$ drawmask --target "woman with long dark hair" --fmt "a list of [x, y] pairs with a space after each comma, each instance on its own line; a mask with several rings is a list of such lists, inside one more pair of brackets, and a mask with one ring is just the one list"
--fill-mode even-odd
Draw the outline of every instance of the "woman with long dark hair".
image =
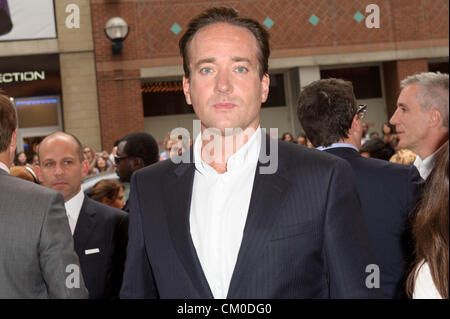
[[409, 275], [407, 281], [406, 289], [409, 296], [415, 299], [426, 299], [449, 298], [449, 215], [448, 211], [449, 207], [449, 150], [447, 141], [438, 154], [432, 174], [426, 185], [421, 199], [418, 204], [417, 211], [413, 223], [412, 230], [415, 247], [415, 259], [412, 270]]

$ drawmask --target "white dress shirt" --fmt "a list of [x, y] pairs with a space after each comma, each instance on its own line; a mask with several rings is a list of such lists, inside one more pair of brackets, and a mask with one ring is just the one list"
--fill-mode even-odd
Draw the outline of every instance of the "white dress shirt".
[[10, 171], [6, 164], [4, 164], [4, 163], [0, 161], [0, 169], [2, 169], [8, 173], [9, 175], [10, 173]]
[[423, 160], [417, 155], [413, 165], [417, 168], [419, 172], [421, 177], [425, 180], [427, 179], [431, 172], [434, 167], [436, 155], [440, 150], [443, 146], [442, 146], [432, 154]]
[[65, 202], [65, 207], [68, 218], [69, 224], [72, 234], [73, 235], [80, 212], [84, 199], [84, 194], [83, 190], [80, 190], [76, 195], [69, 200], [70, 201]]
[[428, 263], [424, 263], [423, 260], [416, 273], [415, 282], [414, 286], [413, 299], [442, 299], [442, 297], [438, 291], [434, 283], [430, 270]]
[[261, 139], [261, 131], [259, 126], [255, 133], [239, 150], [227, 160], [227, 172], [220, 174], [204, 161], [201, 157], [202, 142], [201, 135], [197, 136], [194, 146], [194, 153], [195, 171], [190, 212], [190, 233], [202, 268], [214, 297], [222, 299], [226, 298], [242, 240], [244, 227], [246, 222], [257, 164], [259, 156]]

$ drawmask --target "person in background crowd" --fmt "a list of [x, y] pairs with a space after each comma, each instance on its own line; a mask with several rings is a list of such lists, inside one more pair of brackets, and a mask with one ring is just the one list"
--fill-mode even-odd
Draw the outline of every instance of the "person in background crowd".
[[[116, 172], [125, 188], [124, 200], [127, 201], [128, 197], [130, 180], [133, 173], [142, 168], [158, 162], [159, 158], [159, 149], [156, 140], [150, 134], [143, 132], [136, 133], [132, 133], [122, 138], [118, 146], [117, 155], [115, 158]], [[128, 212], [128, 207], [127, 204], [123, 207], [123, 210]]]
[[369, 127], [367, 123], [363, 122], [362, 125], [363, 129], [363, 133], [362, 137], [361, 144], [362, 145], [369, 140], [370, 140], [370, 136], [368, 132], [369, 131]]
[[372, 138], [360, 147], [359, 151], [363, 157], [368, 157], [372, 158], [381, 159], [387, 161], [394, 155], [395, 151], [389, 143], [384, 143], [382, 139], [374, 137], [376, 138]]
[[304, 133], [300, 133], [299, 135], [298, 133], [297, 139], [297, 141], [296, 139], [298, 145], [306, 146], [307, 144], [307, 138], [305, 134]]
[[392, 125], [388, 123], [383, 123], [382, 127], [383, 141], [386, 143], [390, 143], [392, 140], [394, 136], [395, 130], [395, 126]]
[[281, 138], [282, 141], [289, 142], [294, 142], [294, 138], [292, 134], [288, 132], [287, 132], [283, 133], [283, 134]]
[[361, 157], [358, 150], [361, 146], [363, 130], [363, 119], [367, 111], [367, 105], [357, 105], [351, 82], [338, 79], [331, 78], [316, 81], [304, 87], [300, 94], [298, 102], [298, 115], [300, 123], [313, 144], [317, 149], [347, 160], [355, 173], [357, 189], [361, 202], [363, 212], [375, 251], [377, 264], [380, 272], [380, 289], [386, 298], [400, 298], [405, 297], [403, 283], [404, 276], [407, 270], [407, 265], [412, 252], [403, 241], [407, 235], [405, 231], [410, 213], [416, 201], [419, 187], [422, 181], [416, 168], [412, 166], [408, 167], [379, 160]]
[[125, 203], [123, 199], [124, 195], [124, 186], [119, 182], [115, 180], [111, 179], [105, 179], [96, 183], [92, 189], [90, 193], [90, 198], [106, 205], [120, 209], [124, 207]]
[[94, 169], [94, 173], [96, 174], [104, 172], [108, 172], [107, 163], [104, 158], [104, 157], [97, 157]]
[[31, 167], [36, 167], [34, 166], [39, 165], [39, 158], [37, 154], [38, 153], [33, 153], [32, 157], [31, 158], [29, 163]]
[[379, 133], [375, 131], [374, 131], [369, 134], [370, 138], [370, 139], [375, 138], [379, 138]]
[[410, 76], [403, 80], [400, 85], [402, 89], [397, 102], [397, 108], [390, 120], [391, 124], [395, 125], [399, 140], [398, 149], [406, 148], [417, 154], [414, 164], [418, 169], [423, 179], [427, 179], [434, 165], [434, 156], [442, 145], [448, 140], [449, 134], [449, 75], [436, 72], [427, 72]]
[[117, 156], [117, 148], [120, 141], [121, 140], [116, 140], [113, 145], [113, 147], [111, 153], [110, 153], [108, 158], [110, 163], [111, 163], [111, 165], [115, 170], [115, 164], [114, 157]]
[[39, 178], [44, 186], [58, 191], [63, 195], [71, 232], [74, 239], [74, 247], [80, 259], [81, 269], [89, 294], [89, 299], [117, 298], [122, 282], [128, 236], [128, 214], [120, 210], [104, 205], [85, 196], [81, 186], [82, 178], [86, 176], [89, 163], [84, 159], [81, 144], [75, 136], [62, 132], [55, 132], [43, 139], [39, 148], [40, 166], [36, 168]]
[[84, 161], [85, 159], [88, 163], [88, 175], [92, 175], [95, 174], [95, 170], [96, 160], [98, 156], [90, 147], [85, 147], [84, 146], [83, 151]]
[[414, 163], [416, 157], [415, 153], [407, 149], [403, 149], [396, 151], [396, 152], [389, 160], [390, 162], [395, 163], [406, 165], [409, 165]]
[[[365, 286], [366, 266], [373, 261], [368, 237], [348, 163], [331, 155], [280, 141], [265, 134], [260, 127], [261, 104], [267, 100], [269, 89], [268, 59], [270, 53], [268, 33], [257, 21], [239, 16], [235, 8], [208, 8], [190, 22], [179, 42], [184, 65], [183, 89], [187, 103], [191, 104], [201, 123], [201, 133], [196, 137], [192, 153], [188, 154], [191, 160], [167, 160], [137, 171], [133, 174], [130, 198], [130, 239], [121, 298], [354, 298], [377, 297], [378, 291]], [[267, 152], [272, 156], [262, 164], [258, 158]], [[213, 154], [205, 152], [211, 145]], [[224, 153], [215, 148], [224, 146]]]
[[170, 151], [169, 146], [168, 144], [171, 139], [170, 138], [170, 133], [169, 131], [163, 141], [163, 143], [164, 151], [160, 153], [159, 161], [161, 161], [165, 160], [169, 158]]
[[449, 299], [449, 150], [448, 141], [444, 143], [435, 157], [435, 165], [423, 192], [413, 223], [412, 231], [414, 239], [415, 249], [415, 260], [411, 271], [407, 280], [407, 292], [409, 296], [415, 299]]
[[20, 152], [15, 156], [14, 161], [14, 165], [17, 166], [25, 166], [27, 163], [27, 157], [25, 153], [24, 152]]
[[69, 266], [73, 269], [80, 266], [78, 257], [74, 250], [74, 245], [63, 204], [63, 198], [59, 193], [9, 175], [16, 147], [17, 129], [16, 131], [17, 119], [15, 109], [9, 98], [0, 89], [0, 299], [88, 298], [88, 293], [81, 275], [78, 287], [71, 287], [67, 285], [69, 273], [65, 272]]

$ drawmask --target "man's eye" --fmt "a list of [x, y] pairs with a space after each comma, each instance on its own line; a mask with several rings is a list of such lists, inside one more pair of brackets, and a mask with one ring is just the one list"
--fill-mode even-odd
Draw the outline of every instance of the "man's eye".
[[66, 165], [68, 165], [72, 164], [72, 161], [71, 160], [68, 160], [64, 161], [65, 166]]
[[54, 163], [46, 163], [45, 162], [44, 167], [49, 168], [53, 167], [54, 165]]
[[212, 72], [212, 69], [208, 67], [203, 67], [205, 68], [200, 69], [200, 73], [204, 74], [208, 74]]
[[248, 70], [247, 68], [242, 66], [239, 66], [235, 68], [236, 72], [240, 73], [244, 73], [248, 71]]

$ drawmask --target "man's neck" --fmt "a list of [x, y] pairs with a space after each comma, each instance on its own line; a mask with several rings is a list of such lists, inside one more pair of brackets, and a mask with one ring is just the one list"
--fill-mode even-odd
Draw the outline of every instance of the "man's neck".
[[351, 138], [345, 138], [347, 139], [342, 139], [337, 142], [340, 143], [344, 143], [352, 145], [358, 149], [359, 150], [361, 146], [361, 143], [359, 143], [353, 139]]
[[202, 160], [206, 162], [219, 173], [221, 174], [226, 172], [228, 159], [242, 148], [250, 139], [255, 133], [257, 129], [250, 127], [243, 131], [239, 129], [233, 132], [237, 134], [219, 134], [214, 134], [202, 127], [202, 139], [201, 154]]
[[417, 155], [419, 156], [421, 160], [424, 160], [436, 152], [448, 139], [448, 132], [447, 135], [440, 136], [442, 137], [438, 139], [431, 140], [422, 144], [423, 146], [420, 150], [416, 151]]

